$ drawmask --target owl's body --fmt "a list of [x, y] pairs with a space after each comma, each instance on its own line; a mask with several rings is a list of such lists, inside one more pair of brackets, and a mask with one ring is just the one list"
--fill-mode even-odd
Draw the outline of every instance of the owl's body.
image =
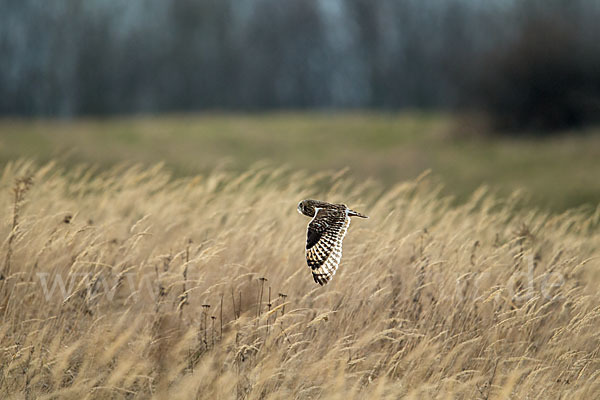
[[333, 204], [310, 199], [301, 201], [298, 205], [298, 212], [312, 218], [308, 226], [306, 248], [306, 254], [307, 264], [311, 269], [315, 282], [321, 285], [328, 283], [336, 272], [342, 256], [342, 242], [350, 223], [350, 217], [355, 216], [364, 218], [368, 217], [350, 209], [344, 204]]

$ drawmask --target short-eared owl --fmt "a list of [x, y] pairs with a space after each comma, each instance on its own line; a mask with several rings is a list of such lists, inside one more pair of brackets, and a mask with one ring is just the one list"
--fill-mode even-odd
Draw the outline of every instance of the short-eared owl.
[[367, 216], [350, 209], [344, 204], [333, 204], [316, 200], [307, 199], [302, 201], [298, 205], [298, 212], [313, 218], [308, 225], [306, 248], [306, 258], [308, 265], [311, 269], [315, 282], [321, 285], [328, 283], [336, 272], [342, 255], [342, 242], [350, 223], [350, 217], [355, 216], [363, 218], [368, 218]]

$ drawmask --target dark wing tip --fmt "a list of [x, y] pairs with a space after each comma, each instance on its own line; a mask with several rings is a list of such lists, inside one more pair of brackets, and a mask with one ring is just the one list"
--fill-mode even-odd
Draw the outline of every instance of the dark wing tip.
[[366, 218], [366, 219], [370, 218], [368, 216], [358, 212], [351, 210], [349, 210], [348, 214], [350, 217], [354, 216], [362, 218]]
[[330, 278], [331, 277], [326, 274], [318, 273], [314, 273], [313, 271], [313, 280], [321, 286], [323, 286], [329, 282]]

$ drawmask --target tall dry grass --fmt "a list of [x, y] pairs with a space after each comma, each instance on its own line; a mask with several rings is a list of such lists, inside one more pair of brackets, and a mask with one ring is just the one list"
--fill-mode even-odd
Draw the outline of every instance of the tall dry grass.
[[[575, 210], [555, 217], [534, 211], [515, 211], [516, 197], [499, 202], [481, 189], [464, 206], [452, 207], [425, 178], [383, 190], [371, 181], [358, 184], [336, 174], [313, 175], [258, 167], [241, 176], [220, 172], [175, 181], [159, 166], [151, 169], [122, 167], [99, 173], [83, 167], [67, 171], [20, 162], [7, 165], [0, 179], [1, 233], [3, 240], [0, 256], [5, 277], [0, 283], [0, 398], [96, 398], [307, 399], [422, 398], [499, 399], [596, 398], [600, 397], [599, 284], [600, 211], [590, 214]], [[372, 218], [353, 222], [346, 239], [342, 264], [332, 283], [324, 287], [314, 285], [303, 254], [307, 218], [296, 214], [296, 202], [307, 197], [346, 202]]]

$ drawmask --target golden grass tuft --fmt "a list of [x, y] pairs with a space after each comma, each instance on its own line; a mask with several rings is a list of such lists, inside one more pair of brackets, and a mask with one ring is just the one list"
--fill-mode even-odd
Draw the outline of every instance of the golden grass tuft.
[[[479, 189], [463, 206], [451, 206], [425, 178], [383, 190], [371, 182], [358, 184], [334, 174], [313, 175], [258, 167], [238, 176], [221, 172], [175, 180], [163, 168], [119, 167], [99, 174], [83, 167], [68, 171], [20, 162], [7, 164], [0, 178], [0, 206], [2, 210], [0, 260], [10, 260], [0, 287], [0, 398], [14, 398], [333, 399], [405, 399], [600, 398], [599, 283], [600, 209], [593, 213], [573, 210], [557, 216], [515, 208], [516, 197], [501, 201]], [[354, 222], [345, 241], [343, 262], [333, 281], [325, 287], [314, 285], [302, 253], [308, 220], [295, 212], [298, 200], [308, 197], [345, 202], [371, 218]]]

